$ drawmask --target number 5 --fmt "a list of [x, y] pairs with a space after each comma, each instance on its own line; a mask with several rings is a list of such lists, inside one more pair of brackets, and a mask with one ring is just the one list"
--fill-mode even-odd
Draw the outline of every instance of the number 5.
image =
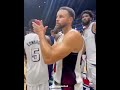
[[39, 53], [39, 48], [36, 48], [32, 49], [32, 56], [31, 54], [32, 58], [33, 63], [34, 62], [38, 62], [40, 59], [40, 53], [39, 55], [40, 51]]

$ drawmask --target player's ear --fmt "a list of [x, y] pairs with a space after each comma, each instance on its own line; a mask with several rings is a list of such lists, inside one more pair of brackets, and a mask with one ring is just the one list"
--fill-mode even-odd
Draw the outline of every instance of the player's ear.
[[73, 21], [73, 17], [70, 17], [69, 20], [71, 23]]

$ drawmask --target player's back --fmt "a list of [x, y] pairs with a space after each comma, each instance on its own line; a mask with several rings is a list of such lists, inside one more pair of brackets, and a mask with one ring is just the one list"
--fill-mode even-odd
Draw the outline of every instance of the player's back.
[[47, 81], [48, 81], [48, 69], [47, 64], [45, 64], [43, 59], [40, 47], [40, 44], [38, 35], [34, 33], [29, 33], [31, 34], [27, 34], [25, 37], [24, 44], [24, 46], [27, 58], [27, 69], [26, 80], [27, 84], [32, 86], [41, 84]]

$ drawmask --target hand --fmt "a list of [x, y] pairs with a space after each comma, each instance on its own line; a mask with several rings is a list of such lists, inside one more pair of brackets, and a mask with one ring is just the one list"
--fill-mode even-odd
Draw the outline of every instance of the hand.
[[36, 19], [35, 22], [31, 22], [34, 24], [32, 24], [33, 28], [33, 31], [40, 36], [45, 35], [46, 31], [46, 30], [48, 26], [45, 26], [44, 28], [42, 20], [41, 21]]
[[82, 78], [87, 79], [87, 77], [85, 73], [82, 73]]

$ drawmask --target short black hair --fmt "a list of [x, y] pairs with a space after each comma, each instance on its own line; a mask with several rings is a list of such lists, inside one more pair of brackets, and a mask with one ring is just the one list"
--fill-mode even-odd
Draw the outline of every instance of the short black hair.
[[89, 14], [89, 15], [93, 20], [94, 15], [92, 11], [90, 10], [84, 10], [81, 14], [80, 18], [81, 17], [82, 19], [83, 14]]
[[31, 19], [28, 23], [29, 30], [32, 31], [33, 29], [32, 22], [35, 22], [36, 19]]
[[60, 10], [67, 10], [70, 16], [74, 18], [72, 19], [75, 19], [75, 12], [72, 8], [66, 6], [60, 7], [59, 11]]

